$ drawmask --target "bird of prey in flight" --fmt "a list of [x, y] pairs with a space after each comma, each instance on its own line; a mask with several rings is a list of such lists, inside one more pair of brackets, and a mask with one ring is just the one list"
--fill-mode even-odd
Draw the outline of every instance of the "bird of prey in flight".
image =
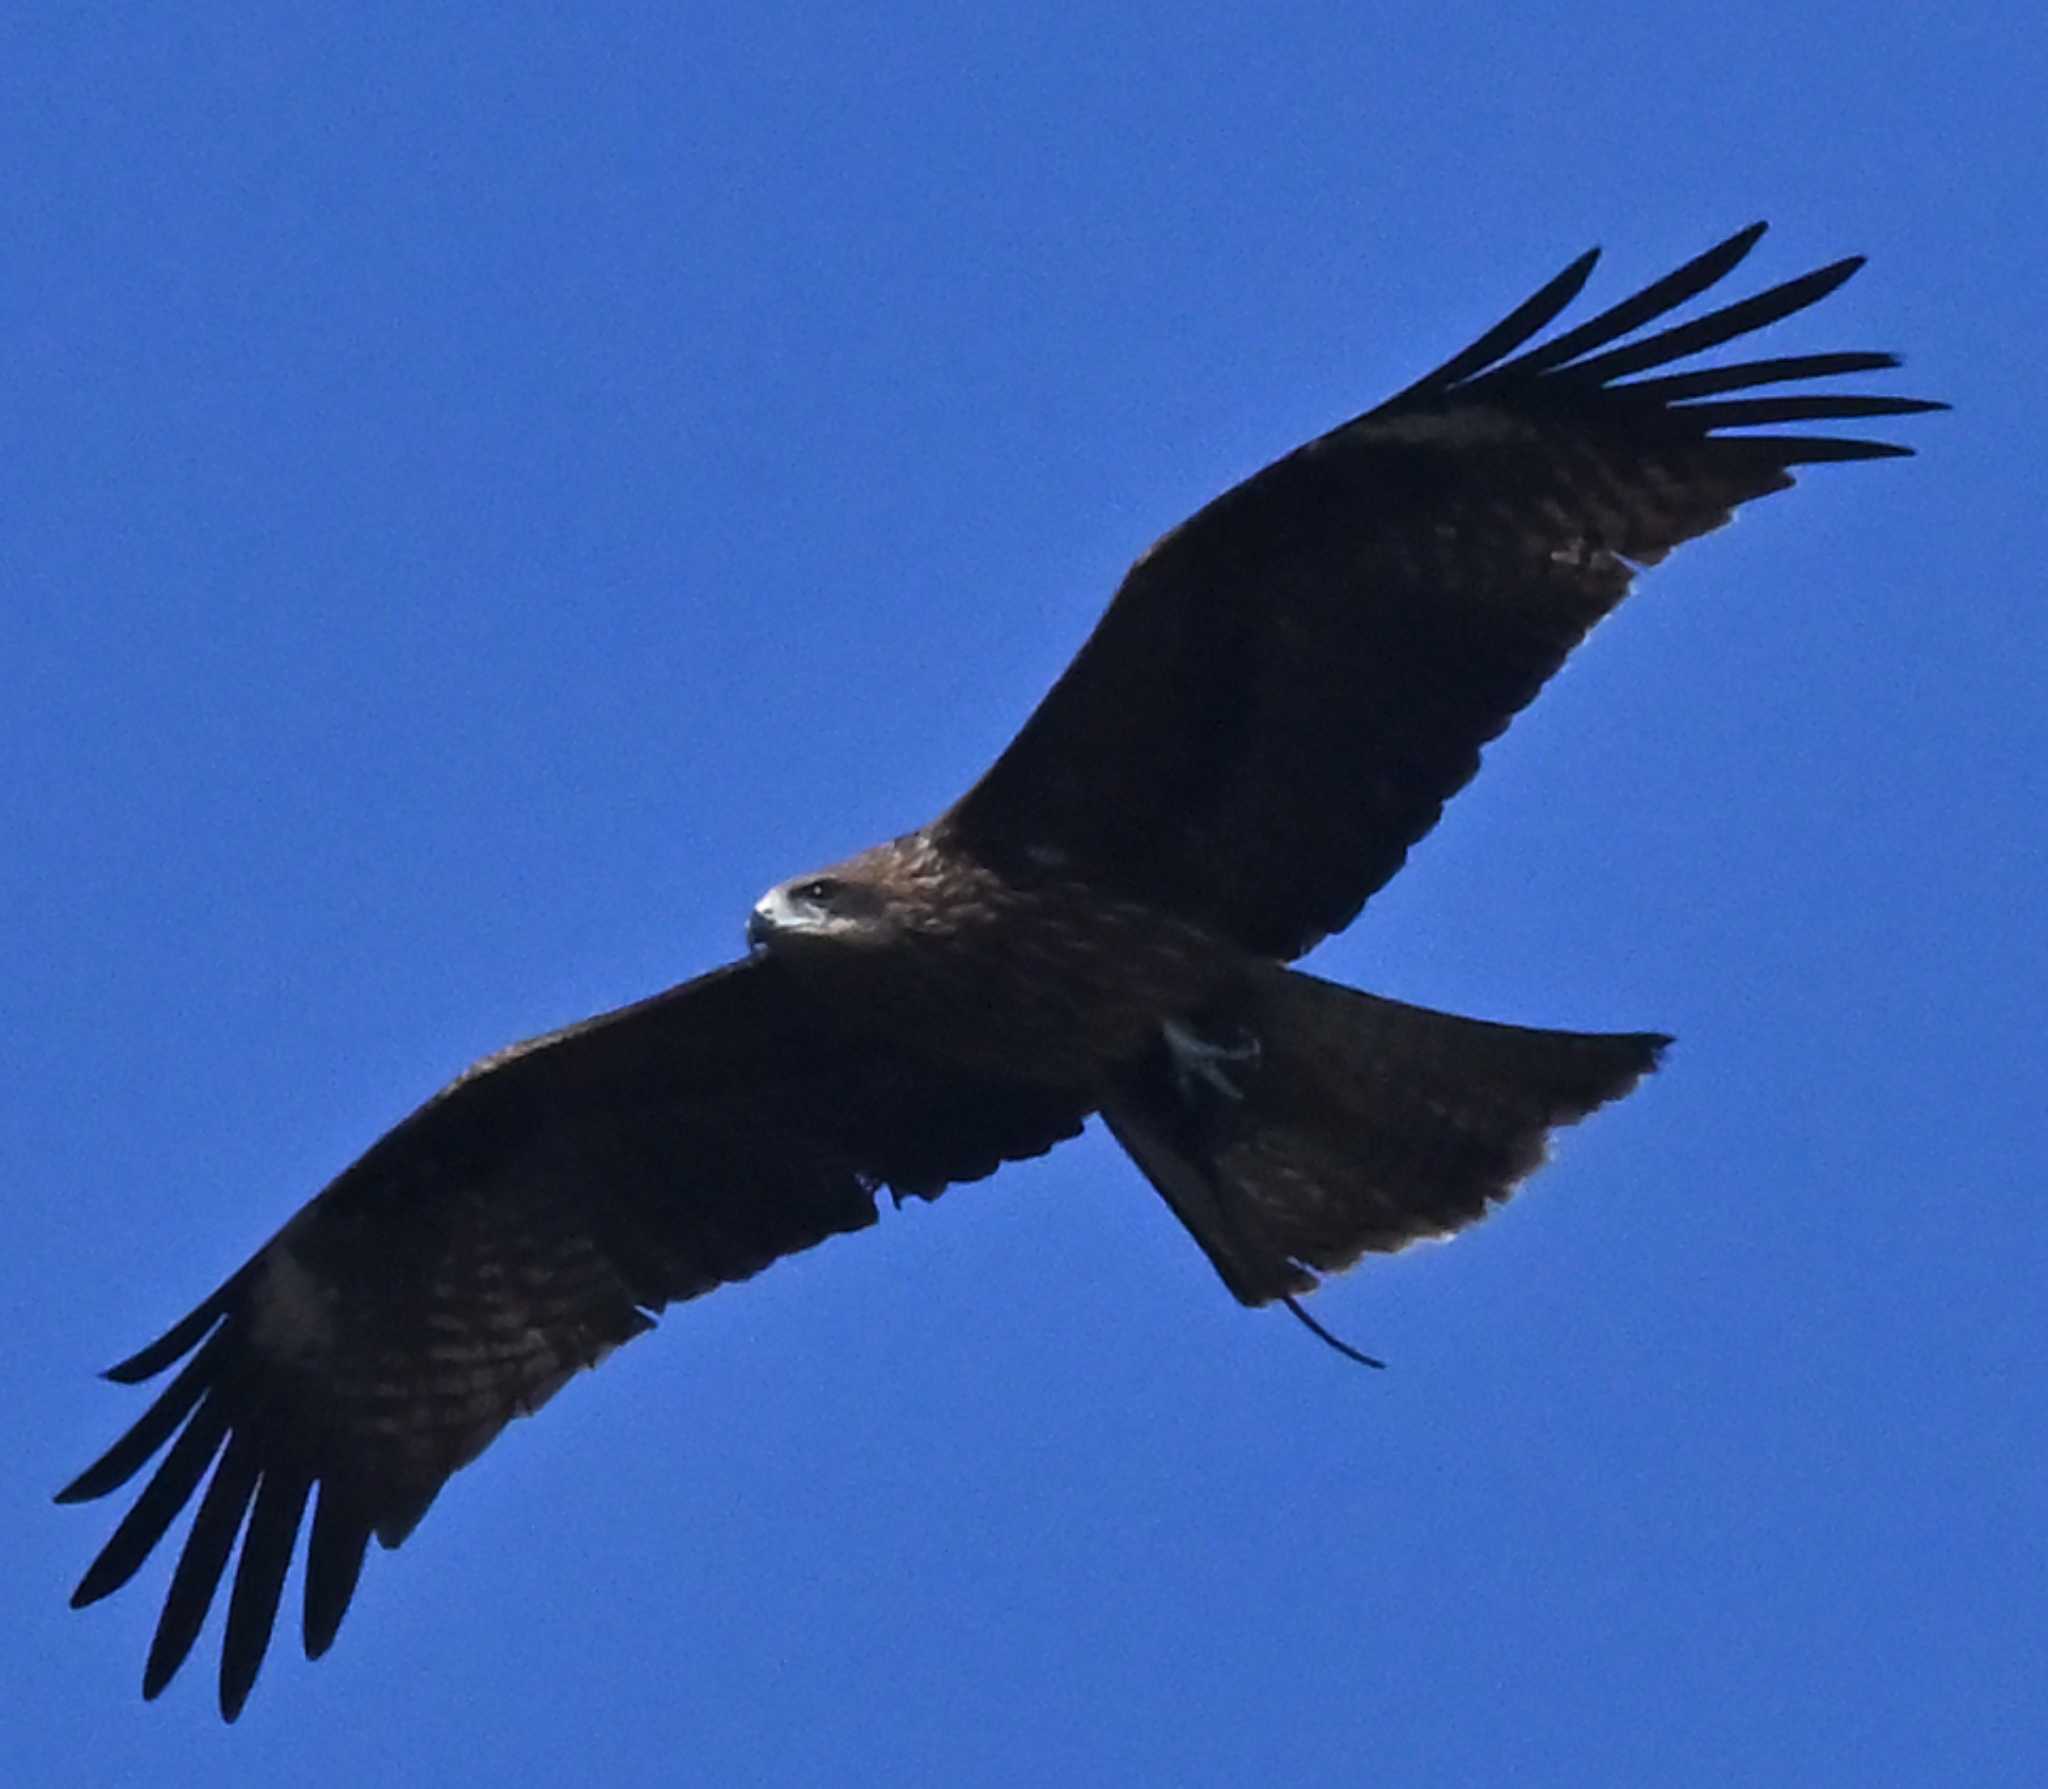
[[1294, 1302], [1324, 1274], [1474, 1222], [1541, 1162], [1548, 1134], [1624, 1093], [1657, 1062], [1663, 1036], [1530, 1030], [1432, 1012], [1333, 984], [1286, 966], [1355, 918], [1479, 766], [1481, 753], [1648, 566], [1811, 464], [1898, 456], [1898, 445], [1783, 429], [1941, 408], [1826, 383], [1898, 364], [1879, 351], [1807, 353], [1671, 369], [1817, 303], [1861, 265], [1849, 258], [1685, 321], [1668, 320], [1750, 253], [1758, 224], [1601, 313], [1536, 343], [1592, 272], [1589, 252], [1438, 370], [1220, 495], [1139, 557], [1081, 651], [984, 776], [930, 825], [770, 889], [746, 920], [747, 955], [666, 992], [486, 1057], [379, 1139], [192, 1312], [107, 1375], [129, 1385], [183, 1365], [137, 1422], [59, 1500], [102, 1498], [163, 1457], [74, 1593], [81, 1607], [123, 1586], [197, 1495], [144, 1671], [154, 1697], [187, 1657], [222, 1580], [229, 1582], [218, 1696], [233, 1720], [257, 1678], [303, 1526], [303, 1647], [316, 1657], [334, 1640], [372, 1539], [394, 1548], [413, 1531], [452, 1473], [661, 1311], [876, 1219], [879, 1193], [927, 1198], [1053, 1148], [1097, 1114], [1243, 1303]]

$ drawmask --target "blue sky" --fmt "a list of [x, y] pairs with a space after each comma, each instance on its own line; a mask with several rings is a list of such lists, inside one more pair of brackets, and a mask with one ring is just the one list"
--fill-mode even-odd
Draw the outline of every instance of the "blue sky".
[[[0, 1711], [17, 1783], [667, 1782], [2031, 1782], [2048, 1766], [2042, 1679], [2043, 829], [2042, 26], [1986, 5], [1881, 26], [1867, 7], [1724, 7], [927, 9], [493, 8], [44, 9], [0, 32], [0, 372], [10, 442], [0, 474], [0, 992], [8, 1423]], [[1752, 284], [1862, 250], [1872, 267], [1782, 342], [1905, 351], [1893, 388], [1957, 405], [1901, 427], [1919, 460], [1822, 472], [1661, 568], [1506, 739], [1407, 871], [1314, 966], [1384, 992], [1497, 1019], [1677, 1032], [1665, 1073], [1577, 1133], [1516, 1205], [1460, 1241], [1352, 1273], [1314, 1308], [1393, 1367], [1360, 1374], [1278, 1316], [1244, 1313], [1101, 1134], [684, 1309], [462, 1474], [402, 1554], [375, 1556], [336, 1650], [316, 1668], [281, 1648], [235, 1730], [212, 1712], [213, 1647], [152, 1707], [135, 1690], [168, 1563], [82, 1617], [63, 1601], [115, 1512], [47, 1500], [142, 1404], [91, 1376], [185, 1309], [382, 1129], [474, 1055], [723, 961], [761, 887], [933, 814], [1009, 736], [1149, 539], [1267, 458], [1407, 383], [1596, 241], [1605, 301], [1761, 215]]]

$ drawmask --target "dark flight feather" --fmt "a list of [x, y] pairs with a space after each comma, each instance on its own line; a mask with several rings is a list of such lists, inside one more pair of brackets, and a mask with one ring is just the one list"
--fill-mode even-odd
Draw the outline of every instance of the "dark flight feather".
[[1862, 264], [1852, 257], [1632, 343], [1617, 342], [1725, 278], [1763, 235], [1758, 224], [1548, 343], [1514, 355], [1579, 292], [1595, 258], [1583, 257], [1473, 345], [1383, 405], [1298, 449], [1208, 505], [1140, 558], [1080, 653], [1006, 751], [940, 824], [942, 839], [997, 862], [1051, 852], [1103, 889], [1213, 929], [1252, 953], [1291, 959], [1351, 921], [1478, 767], [1480, 751], [1539, 690], [1588, 630], [1626, 596], [1634, 570], [1727, 520], [1739, 504], [1788, 486], [1791, 466], [1908, 453], [1886, 442], [1722, 433], [1745, 424], [1901, 415], [1945, 407], [1920, 400], [1812, 392], [1711, 404], [1682, 401], [1895, 365], [1893, 356], [1861, 352], [1794, 356], [1619, 382], [1776, 322], [1826, 297]]
[[827, 1236], [873, 1224], [879, 1189], [930, 1196], [1076, 1134], [1086, 1113], [1065, 1093], [1004, 1087], [834, 1037], [770, 962], [744, 961], [642, 1003], [490, 1057], [388, 1134], [198, 1309], [114, 1372], [128, 1381], [198, 1351], [139, 1421], [58, 1496], [67, 1502], [118, 1490], [177, 1432], [164, 1461], [80, 1584], [73, 1603], [93, 1603], [131, 1578], [214, 1468], [175, 1571], [144, 1679], [154, 1696], [190, 1652], [248, 1517], [230, 1602], [220, 1688], [223, 1714], [238, 1714], [263, 1658], [309, 1495], [319, 1487], [305, 1577], [304, 1638], [309, 1657], [327, 1649], [350, 1601], [370, 1534], [402, 1541], [448, 1478], [513, 1418], [538, 1407], [568, 1375], [651, 1326], [650, 1311], [752, 1273]]
[[334, 1480], [320, 1483], [306, 1559], [302, 1629], [303, 1650], [309, 1659], [319, 1659], [332, 1644], [358, 1582], [372, 1532], [372, 1525]]
[[268, 1466], [257, 1491], [232, 1588], [224, 1640], [220, 1687], [220, 1711], [230, 1722], [238, 1716], [257, 1677], [269, 1640], [313, 1479], [302, 1465]]

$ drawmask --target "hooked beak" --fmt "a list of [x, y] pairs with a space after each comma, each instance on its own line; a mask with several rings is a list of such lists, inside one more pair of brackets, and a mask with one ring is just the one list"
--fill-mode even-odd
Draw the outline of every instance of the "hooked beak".
[[787, 897], [779, 886], [762, 895], [751, 908], [746, 925], [746, 938], [750, 953], [759, 954], [768, 949], [785, 928], [788, 917]]

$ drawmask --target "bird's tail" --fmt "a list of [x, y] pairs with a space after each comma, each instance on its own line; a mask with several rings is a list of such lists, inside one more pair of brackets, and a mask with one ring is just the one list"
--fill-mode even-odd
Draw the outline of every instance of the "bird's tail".
[[1167, 1029], [1158, 1047], [1130, 1073], [1103, 1109], [1107, 1125], [1205, 1251], [1231, 1292], [1248, 1305], [1295, 1296], [1369, 1252], [1392, 1252], [1420, 1238], [1445, 1236], [1480, 1218], [1543, 1161], [1549, 1132], [1624, 1094], [1655, 1065], [1669, 1038], [1653, 1034], [1592, 1034], [1521, 1028], [1442, 1014], [1349, 989], [1299, 972], [1275, 968], [1260, 972], [1242, 1001]]

